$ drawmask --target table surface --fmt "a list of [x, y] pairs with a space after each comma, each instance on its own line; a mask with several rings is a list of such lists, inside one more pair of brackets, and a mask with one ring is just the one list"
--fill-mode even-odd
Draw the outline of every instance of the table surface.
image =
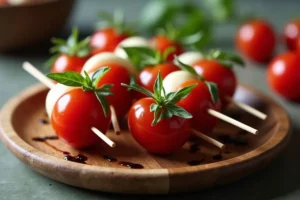
[[[244, 84], [252, 86], [268, 94], [282, 105], [287, 110], [294, 125], [294, 129], [292, 139], [285, 151], [280, 154], [271, 164], [264, 169], [244, 179], [225, 186], [195, 193], [164, 196], [156, 196], [157, 199], [179, 199], [183, 198], [188, 199], [248, 199], [300, 199], [300, 161], [299, 157], [300, 153], [300, 126], [296, 119], [300, 117], [300, 104], [298, 104], [286, 101], [277, 96], [270, 91], [265, 81], [265, 69], [266, 65], [259, 65], [247, 62], [247, 66], [244, 70], [236, 69], [240, 82]], [[60, 183], [47, 178], [35, 172], [13, 156], [1, 142], [0, 145], [0, 200], [23, 199], [29, 199], [33, 200], [42, 199], [46, 200], [59, 199], [69, 200], [80, 199], [151, 199], [154, 197], [148, 196], [135, 196], [111, 194], [91, 191], [77, 188]], [[44, 47], [17, 52], [4, 54], [0, 54], [0, 105], [2, 105], [10, 98], [15, 95], [26, 87], [36, 82], [33, 78], [24, 72], [21, 68], [21, 63], [26, 60], [30, 61], [37, 66], [41, 66], [43, 62], [47, 57], [47, 52]], [[96, 14], [99, 9], [112, 10], [116, 7], [120, 7], [124, 8], [126, 16], [130, 19], [134, 19], [137, 15], [134, 11], [138, 10], [142, 6], [145, 1], [136, 0], [116, 1], [102, 1], [90, 0], [88, 1], [79, 1], [70, 20], [64, 33], [65, 34], [69, 31], [71, 26], [76, 25], [87, 34], [93, 30], [92, 24], [96, 21]], [[277, 30], [281, 30], [285, 22], [289, 19], [297, 16], [300, 4], [299, 0], [287, 0], [283, 2], [279, 0], [270, 1], [256, 0], [248, 1], [238, 0], [237, 2], [240, 12], [248, 11], [252, 11], [263, 17], [267, 17], [273, 23]], [[217, 40], [216, 46], [233, 51], [233, 45], [232, 38], [236, 27], [229, 24], [216, 28], [216, 35]]]

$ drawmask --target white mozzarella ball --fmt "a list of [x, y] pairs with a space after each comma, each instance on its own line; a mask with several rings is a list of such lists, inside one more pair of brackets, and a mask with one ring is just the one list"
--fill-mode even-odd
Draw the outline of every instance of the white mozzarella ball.
[[128, 57], [126, 53], [122, 48], [123, 47], [150, 47], [148, 40], [142, 37], [136, 36], [132, 37], [130, 37], [121, 41], [115, 49], [114, 53], [118, 56], [122, 58], [127, 59]]
[[186, 71], [176, 71], [169, 74], [164, 78], [163, 82], [163, 86], [167, 94], [168, 93], [176, 91], [179, 86], [180, 85], [185, 82], [191, 80], [196, 80], [197, 78], [196, 76]]
[[45, 105], [46, 107], [46, 111], [48, 115], [49, 119], [51, 119], [52, 112], [55, 105], [58, 99], [67, 92], [73, 89], [75, 89], [75, 87], [71, 87], [63, 85], [58, 83], [52, 88], [51, 88], [46, 97], [46, 101]]
[[122, 66], [128, 70], [130, 74], [135, 75], [137, 72], [137, 70], [133, 64], [129, 61], [125, 59], [119, 57], [113, 53], [111, 52], [102, 52], [104, 53], [100, 53], [93, 56], [91, 58], [87, 60], [82, 69], [81, 74], [84, 74], [84, 70], [85, 71], [89, 73], [95, 72], [99, 67], [110, 64], [117, 64], [121, 66]]
[[203, 59], [203, 55], [199, 52], [193, 51], [188, 51], [190, 52], [186, 52], [179, 55], [178, 58], [182, 63], [189, 65], [193, 65], [194, 63]]

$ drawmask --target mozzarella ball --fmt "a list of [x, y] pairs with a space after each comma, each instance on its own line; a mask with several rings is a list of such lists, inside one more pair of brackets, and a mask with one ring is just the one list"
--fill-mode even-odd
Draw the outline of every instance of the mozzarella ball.
[[189, 72], [185, 71], [176, 71], [169, 74], [164, 78], [163, 82], [163, 86], [167, 94], [168, 93], [176, 91], [179, 86], [180, 85], [185, 82], [191, 80], [196, 80], [197, 78], [197, 77]]
[[132, 37], [130, 37], [126, 39], [125, 39], [121, 42], [118, 45], [115, 49], [114, 53], [118, 56], [122, 58], [127, 59], [128, 57], [126, 53], [122, 48], [123, 47], [150, 47], [148, 40], [142, 37], [136, 36]]
[[102, 52], [104, 53], [100, 53], [93, 56], [87, 60], [82, 69], [81, 74], [84, 74], [84, 71], [88, 72], [86, 73], [90, 73], [94, 72], [100, 68], [98, 67], [100, 67], [111, 64], [117, 64], [127, 69], [131, 75], [135, 75], [137, 72], [137, 70], [133, 64], [129, 61], [125, 59], [119, 57], [113, 53], [109, 52]]
[[179, 55], [178, 58], [182, 63], [189, 65], [193, 65], [194, 63], [203, 59], [203, 55], [199, 52], [193, 51], [188, 51], [190, 52], [186, 52]]
[[48, 115], [49, 119], [51, 119], [52, 112], [55, 105], [58, 99], [67, 92], [73, 89], [75, 89], [75, 87], [71, 87], [63, 85], [58, 83], [52, 88], [51, 88], [46, 97], [46, 101], [45, 105], [46, 107], [46, 111]]

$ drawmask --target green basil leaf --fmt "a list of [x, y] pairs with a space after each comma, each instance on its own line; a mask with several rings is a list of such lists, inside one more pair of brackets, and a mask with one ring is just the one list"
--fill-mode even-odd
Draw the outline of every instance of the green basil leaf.
[[176, 50], [174, 46], [171, 46], [169, 47], [163, 52], [162, 57], [162, 62], [165, 62], [166, 61], [168, 56]]
[[96, 71], [92, 76], [92, 86], [95, 88], [97, 88], [99, 80], [111, 69], [108, 67], [102, 67]]
[[159, 71], [157, 77], [158, 78], [156, 78], [153, 89], [156, 99], [159, 99], [160, 101], [161, 98], [163, 86], [163, 80], [161, 75]]
[[223, 22], [224, 21], [228, 20], [234, 16], [235, 16], [235, 12], [233, 0], [204, 0], [203, 2], [211, 13], [215, 21]]
[[179, 60], [177, 56], [175, 56], [175, 61], [177, 66], [178, 64], [179, 68], [181, 68], [183, 70], [188, 72], [198, 77], [199, 77], [199, 76], [195, 69], [192, 67], [188, 65], [183, 63]]
[[175, 92], [171, 92], [169, 96], [169, 94], [167, 95], [167, 99], [170, 104], [175, 104], [182, 99], [186, 98], [190, 93], [197, 85], [198, 84], [192, 84], [194, 85], [187, 86]]
[[240, 56], [237, 55], [232, 53], [226, 52], [219, 50], [213, 50], [211, 51], [209, 56], [214, 59], [225, 62], [230, 62], [235, 63], [241, 66], [244, 66], [245, 64], [243, 60]]
[[109, 113], [109, 104], [107, 100], [101, 93], [95, 92], [95, 94], [101, 105], [103, 110], [104, 116], [107, 117]]
[[172, 115], [174, 115], [185, 119], [189, 119], [193, 117], [192, 115], [183, 108], [176, 105], [171, 104], [166, 106], [170, 113], [171, 111]]
[[50, 73], [46, 75], [47, 77], [60, 83], [64, 85], [76, 87], [80, 87], [84, 85], [86, 81], [82, 75], [76, 72], [68, 71], [67, 72], [59, 73]]
[[193, 34], [182, 38], [180, 39], [180, 43], [184, 45], [192, 45], [199, 42], [203, 37], [203, 32], [201, 31], [198, 32]]
[[217, 85], [215, 83], [211, 82], [205, 81], [205, 85], [206, 84], [208, 88], [212, 99], [215, 104], [217, 102], [219, 98], [219, 94]]
[[121, 84], [122, 86], [135, 90], [144, 94], [147, 96], [152, 98], [155, 99], [155, 95], [153, 93], [146, 89], [141, 87], [142, 86], [136, 85], [138, 84], [129, 85], [122, 83]]
[[123, 47], [123, 48], [127, 55], [129, 60], [140, 70], [144, 68], [143, 67], [149, 64], [152, 65], [158, 64], [159, 62], [157, 59], [155, 50], [147, 47]]

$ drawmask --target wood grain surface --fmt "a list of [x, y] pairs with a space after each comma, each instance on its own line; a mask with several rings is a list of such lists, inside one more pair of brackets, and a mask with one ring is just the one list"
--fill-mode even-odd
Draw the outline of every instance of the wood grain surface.
[[[103, 144], [84, 150], [76, 150], [69, 146], [60, 139], [47, 140], [44, 142], [32, 140], [37, 137], [56, 136], [50, 124], [40, 122], [49, 122], [45, 110], [45, 97], [48, 91], [43, 85], [34, 85], [12, 99], [1, 110], [1, 139], [12, 152], [18, 158], [38, 172], [48, 177], [67, 184], [88, 189], [120, 193], [145, 194], [160, 194], [193, 191], [213, 187], [231, 182], [240, 179], [265, 166], [278, 154], [287, 143], [290, 133], [290, 122], [286, 113], [282, 107], [269, 98], [250, 88], [240, 87], [236, 94], [236, 98], [258, 108], [266, 113], [268, 117], [264, 122], [232, 106], [225, 112], [230, 116], [258, 129], [260, 133], [255, 136], [223, 122], [219, 123], [211, 136], [225, 144], [227, 148], [221, 153], [217, 148], [197, 139], [190, 139], [179, 152], [166, 156], [161, 156], [149, 154], [136, 143], [126, 128], [126, 123], [124, 119], [122, 133], [118, 136], [111, 131], [106, 134], [117, 143], [117, 147], [113, 149]], [[77, 163], [64, 160], [67, 151], [71, 156], [82, 155], [87, 157], [86, 164]], [[142, 165], [144, 169], [131, 169], [118, 163], [124, 161]], [[103, 156], [115, 157], [118, 161], [110, 162]], [[190, 163], [198, 165], [190, 167]]]

